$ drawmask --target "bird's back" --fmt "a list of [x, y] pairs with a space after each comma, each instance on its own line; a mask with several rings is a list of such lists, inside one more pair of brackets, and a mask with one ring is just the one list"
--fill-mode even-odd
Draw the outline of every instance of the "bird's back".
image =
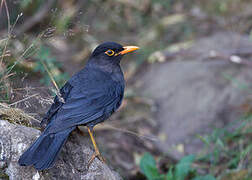
[[61, 90], [64, 95], [66, 95], [64, 98], [64, 102], [59, 103], [58, 100], [60, 98], [55, 98], [55, 101], [51, 108], [48, 112], [47, 117], [50, 117], [48, 129], [48, 133], [57, 132], [63, 130], [72, 126], [81, 125], [86, 125], [93, 126], [98, 123], [107, 119], [112, 113], [118, 109], [121, 104], [123, 98], [124, 88], [124, 82], [123, 75], [120, 70], [115, 72], [112, 74], [101, 70], [96, 68], [92, 68], [88, 66], [82, 70], [74, 75], [62, 88]]

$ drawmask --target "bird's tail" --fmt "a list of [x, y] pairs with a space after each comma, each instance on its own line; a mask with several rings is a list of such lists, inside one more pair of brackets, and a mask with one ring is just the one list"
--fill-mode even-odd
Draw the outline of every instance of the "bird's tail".
[[49, 134], [44, 132], [27, 150], [23, 153], [18, 162], [21, 166], [23, 166], [34, 165], [37, 170], [43, 170], [52, 167], [59, 153], [61, 148], [66, 141], [68, 136], [69, 136], [70, 132], [74, 130], [74, 127], [73, 127], [63, 131]]

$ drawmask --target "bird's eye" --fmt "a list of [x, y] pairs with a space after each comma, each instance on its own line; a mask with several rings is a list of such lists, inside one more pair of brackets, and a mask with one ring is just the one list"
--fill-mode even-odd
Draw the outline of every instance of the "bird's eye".
[[105, 54], [109, 55], [107, 56], [112, 56], [116, 53], [112, 50], [110, 49], [106, 51]]

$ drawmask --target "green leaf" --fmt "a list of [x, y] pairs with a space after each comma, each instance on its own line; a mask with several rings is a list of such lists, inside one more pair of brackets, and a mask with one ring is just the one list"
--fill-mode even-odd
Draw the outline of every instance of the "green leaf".
[[193, 180], [216, 180], [216, 178], [211, 175], [207, 175], [205, 176], [199, 176], [194, 178]]
[[193, 155], [189, 155], [184, 157], [183, 157], [177, 165], [176, 164], [175, 171], [175, 179], [178, 180], [184, 180], [189, 173], [191, 170], [192, 172], [191, 165], [195, 159], [195, 156]]
[[198, 134], [198, 135], [195, 136], [200, 139], [205, 145], [209, 146], [210, 144], [209, 138], [204, 137]]
[[152, 155], [149, 153], [145, 153], [140, 162], [140, 169], [142, 173], [146, 176], [148, 180], [160, 180], [164, 179], [164, 175], [161, 175], [158, 171], [158, 170], [156, 166], [156, 162]]
[[216, 145], [222, 149], [225, 150], [225, 146], [223, 142], [220, 138], [217, 138]]
[[173, 168], [174, 167], [170, 167], [170, 168], [166, 176], [166, 180], [174, 180], [174, 179], [173, 170], [172, 172]]
[[41, 46], [40, 49], [37, 54], [37, 58], [41, 60], [48, 60], [46, 59], [50, 58], [50, 52], [49, 48], [45, 47], [46, 46]]

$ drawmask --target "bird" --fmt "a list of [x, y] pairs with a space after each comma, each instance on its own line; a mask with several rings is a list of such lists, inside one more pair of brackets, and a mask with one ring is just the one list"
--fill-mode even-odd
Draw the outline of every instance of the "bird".
[[41, 122], [41, 125], [46, 125], [44, 130], [41, 134], [25, 152], [20, 157], [18, 161], [20, 166], [33, 166], [39, 171], [53, 167], [58, 156], [70, 133], [76, 129], [78, 130], [78, 126], [86, 126], [94, 148], [94, 152], [88, 162], [88, 167], [96, 157], [104, 162], [93, 135], [94, 131], [94, 126], [108, 119], [121, 105], [124, 95], [125, 82], [123, 72], [120, 66], [120, 63], [123, 56], [140, 48], [136, 46], [123, 46], [114, 42], [104, 42], [95, 48], [95, 49], [91, 54], [84, 68], [72, 76], [64, 85], [60, 90], [59, 94], [55, 96], [53, 103]]

